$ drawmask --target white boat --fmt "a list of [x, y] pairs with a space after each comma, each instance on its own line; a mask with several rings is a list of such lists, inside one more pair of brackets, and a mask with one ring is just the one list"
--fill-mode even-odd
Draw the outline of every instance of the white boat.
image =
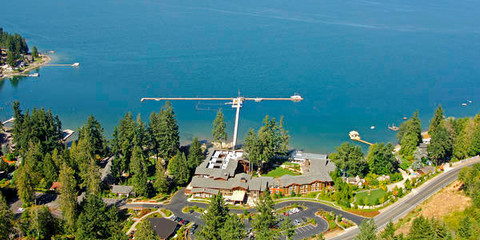
[[81, 65], [77, 62], [72, 64], [73, 67], [77, 67]]
[[375, 129], [375, 126], [371, 126], [370, 129], [373, 130]]
[[462, 106], [467, 106], [467, 103], [462, 103]]

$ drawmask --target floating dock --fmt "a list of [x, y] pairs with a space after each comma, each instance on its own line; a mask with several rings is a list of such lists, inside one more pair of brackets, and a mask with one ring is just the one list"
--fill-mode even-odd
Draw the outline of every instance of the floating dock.
[[373, 145], [372, 143], [362, 140], [359, 133], [356, 131], [350, 131], [349, 136], [351, 140], [361, 142], [368, 145]]

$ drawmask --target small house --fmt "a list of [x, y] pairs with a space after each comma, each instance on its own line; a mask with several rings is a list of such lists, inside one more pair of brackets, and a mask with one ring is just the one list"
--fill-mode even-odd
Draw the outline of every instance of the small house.
[[436, 171], [435, 167], [431, 166], [425, 166], [417, 170], [418, 173], [422, 175], [429, 175], [435, 172]]
[[112, 185], [112, 193], [117, 194], [119, 196], [129, 197], [132, 193], [133, 195], [133, 188], [132, 186], [116, 185]]

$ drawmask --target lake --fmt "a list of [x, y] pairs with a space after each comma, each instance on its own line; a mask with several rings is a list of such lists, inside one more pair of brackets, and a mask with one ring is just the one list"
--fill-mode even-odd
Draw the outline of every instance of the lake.
[[[429, 0], [423, 1], [362, 0], [338, 1], [316, 0], [231, 0], [227, 1], [213, 0], [124, 0], [44, 1], [27, 0], [23, 1], [4, 1], [1, 5], [0, 26], [9, 33], [18, 32], [27, 38], [30, 47], [36, 45], [40, 51], [54, 50], [52, 63], [80, 63], [81, 67], [44, 67], [39, 70], [40, 77], [0, 81], [0, 120], [6, 120], [12, 115], [11, 102], [19, 99], [23, 108], [42, 107], [49, 108], [61, 117], [64, 128], [77, 129], [92, 113], [101, 123], [109, 135], [119, 120], [128, 110], [148, 121], [149, 113], [160, 110], [161, 102], [140, 102], [141, 97], [234, 97], [238, 95], [253, 97], [288, 97], [297, 93], [306, 99], [300, 103], [282, 102], [246, 102], [241, 110], [239, 135], [242, 139], [249, 128], [258, 128], [266, 114], [278, 118], [283, 115], [290, 134], [292, 147], [327, 154], [344, 141], [349, 141], [348, 132], [356, 129], [365, 140], [373, 142], [395, 141], [395, 133], [387, 129], [388, 124], [399, 124], [418, 109], [425, 129], [436, 106], [441, 103], [447, 114], [456, 117], [470, 116], [479, 112], [480, 100], [480, 1]], [[217, 109], [223, 107], [231, 140], [235, 111], [223, 102], [196, 102], [173, 102], [180, 128], [182, 141], [186, 143], [194, 137], [211, 138], [211, 126]], [[467, 106], [460, 105], [468, 100], [473, 102]]]

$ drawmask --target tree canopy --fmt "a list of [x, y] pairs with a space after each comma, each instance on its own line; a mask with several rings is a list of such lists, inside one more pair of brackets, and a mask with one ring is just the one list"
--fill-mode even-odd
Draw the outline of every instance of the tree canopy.
[[219, 142], [228, 140], [227, 139], [226, 124], [224, 119], [224, 115], [221, 108], [220, 108], [217, 113], [215, 120], [213, 122], [213, 127], [212, 131], [213, 141]]

